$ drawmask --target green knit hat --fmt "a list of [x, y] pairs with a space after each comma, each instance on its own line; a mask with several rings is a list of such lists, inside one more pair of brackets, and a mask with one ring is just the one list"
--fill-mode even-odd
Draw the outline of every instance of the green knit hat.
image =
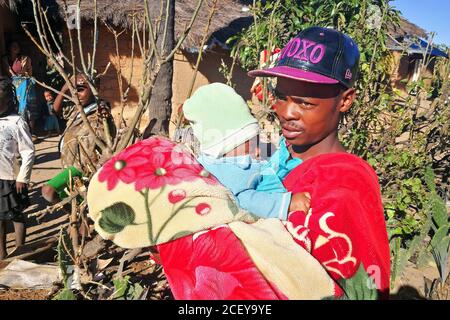
[[247, 104], [241, 96], [231, 87], [221, 83], [213, 83], [200, 87], [183, 105], [183, 112], [185, 117], [191, 124], [195, 137], [199, 140], [201, 152], [217, 158], [227, 153], [240, 145], [256, 136], [259, 132], [258, 122], [252, 115]]

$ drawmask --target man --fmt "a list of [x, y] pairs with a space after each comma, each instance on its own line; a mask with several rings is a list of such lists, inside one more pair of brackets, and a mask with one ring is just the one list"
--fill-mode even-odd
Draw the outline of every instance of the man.
[[311, 196], [311, 209], [308, 213], [296, 212], [290, 214], [287, 228], [294, 231], [294, 238], [322, 263], [333, 278], [340, 281], [351, 278], [359, 271], [360, 265], [372, 277], [378, 290], [385, 298], [389, 290], [390, 261], [388, 240], [377, 177], [372, 168], [363, 160], [346, 152], [338, 138], [338, 126], [342, 114], [350, 109], [355, 97], [354, 84], [358, 68], [359, 54], [357, 46], [351, 38], [335, 30], [317, 27], [311, 27], [303, 31], [289, 42], [280, 54], [276, 65], [272, 68], [250, 72], [250, 76], [277, 76], [277, 85], [273, 91], [274, 99], [274, 106], [282, 128], [282, 134], [290, 145], [288, 149], [292, 157], [299, 158], [305, 162], [290, 173], [283, 182], [287, 189], [292, 192], [309, 192]]
[[[157, 242], [161, 262], [175, 299], [303, 299], [340, 297], [346, 292], [350, 298], [365, 299], [387, 296], [389, 289], [390, 258], [388, 240], [377, 176], [374, 171], [364, 160], [346, 152], [338, 138], [338, 126], [342, 113], [348, 111], [355, 97], [353, 86], [358, 67], [359, 53], [357, 46], [348, 36], [331, 29], [314, 27], [303, 30], [283, 49], [275, 66], [269, 69], [253, 71], [249, 75], [277, 77], [277, 85], [273, 91], [275, 107], [286, 143], [280, 146], [282, 152], [289, 153], [284, 162], [297, 158], [303, 160], [283, 178], [283, 186], [291, 193], [307, 192], [311, 195], [310, 210], [289, 211], [286, 222], [279, 219], [261, 219], [251, 224], [220, 219], [212, 223], [214, 216], [231, 212], [227, 208], [210, 205], [203, 198], [190, 222], [197, 221], [200, 225], [189, 229], [186, 222], [169, 217], [173, 235], [167, 236], [171, 240]], [[111, 161], [89, 186], [99, 223], [111, 231], [106, 235], [128, 248], [136, 247], [146, 231], [150, 236], [154, 223], [143, 231], [137, 232], [138, 224], [132, 224], [122, 227], [122, 220], [110, 223], [117, 202], [121, 201], [136, 209], [136, 216], [146, 211], [134, 202], [144, 194], [127, 185], [131, 176], [138, 177], [136, 172], [147, 169], [151, 175], [150, 182], [158, 181], [161, 185], [179, 188], [175, 177], [188, 178], [190, 167], [176, 167], [156, 149], [147, 152], [142, 144], [157, 145], [154, 141], [144, 141]], [[174, 192], [184, 200], [191, 190], [183, 185], [183, 189], [176, 189], [166, 202], [174, 203]], [[143, 162], [149, 154], [155, 158], [155, 164], [136, 169], [130, 164]], [[152, 212], [161, 213], [171, 207], [153, 201]], [[114, 184], [121, 178], [123, 182], [116, 189], [105, 186], [107, 175]], [[106, 208], [96, 200], [102, 196], [114, 205]], [[185, 174], [176, 175], [179, 169]], [[142, 245], [157, 243], [150, 241]], [[141, 184], [143, 179], [135, 179]], [[152, 192], [158, 196], [162, 193]]]

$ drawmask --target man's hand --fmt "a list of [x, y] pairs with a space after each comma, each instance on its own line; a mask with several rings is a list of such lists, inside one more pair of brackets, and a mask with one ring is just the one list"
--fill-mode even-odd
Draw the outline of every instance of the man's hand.
[[306, 192], [302, 193], [297, 193], [291, 196], [291, 202], [289, 208], [289, 212], [299, 211], [303, 211], [305, 214], [309, 212], [310, 206], [310, 201], [311, 197], [309, 193]]
[[18, 182], [16, 182], [16, 190], [18, 194], [24, 193], [22, 192], [26, 189], [27, 185], [26, 183]]

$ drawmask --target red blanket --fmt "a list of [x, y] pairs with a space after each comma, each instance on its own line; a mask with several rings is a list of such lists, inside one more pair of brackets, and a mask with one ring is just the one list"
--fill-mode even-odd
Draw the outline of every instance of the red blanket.
[[[390, 262], [388, 241], [377, 175], [367, 163], [356, 156], [344, 153], [336, 153], [317, 156], [304, 162], [291, 172], [283, 182], [287, 190], [293, 192], [309, 192], [311, 196], [311, 209], [309, 213], [299, 212], [291, 213], [285, 226], [293, 236], [296, 242], [310, 252], [326, 269], [335, 281], [350, 278], [358, 271], [361, 264], [374, 281], [382, 297], [387, 297], [389, 290]], [[265, 280], [248, 255], [239, 240], [229, 228], [225, 227], [206, 232], [200, 235], [192, 235], [158, 246], [163, 266], [174, 295], [175, 299], [283, 299], [287, 298], [274, 285]], [[343, 293], [336, 284], [336, 297]]]

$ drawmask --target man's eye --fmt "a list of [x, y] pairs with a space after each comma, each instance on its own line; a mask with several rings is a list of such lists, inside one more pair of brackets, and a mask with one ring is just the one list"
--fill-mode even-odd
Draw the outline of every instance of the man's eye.
[[298, 105], [303, 109], [307, 110], [315, 108], [316, 105], [314, 104], [312, 104], [302, 100], [297, 100], [293, 99], [296, 104]]
[[300, 106], [305, 109], [310, 109], [314, 108], [315, 105], [309, 103], [303, 102], [299, 104], [301, 105]]

